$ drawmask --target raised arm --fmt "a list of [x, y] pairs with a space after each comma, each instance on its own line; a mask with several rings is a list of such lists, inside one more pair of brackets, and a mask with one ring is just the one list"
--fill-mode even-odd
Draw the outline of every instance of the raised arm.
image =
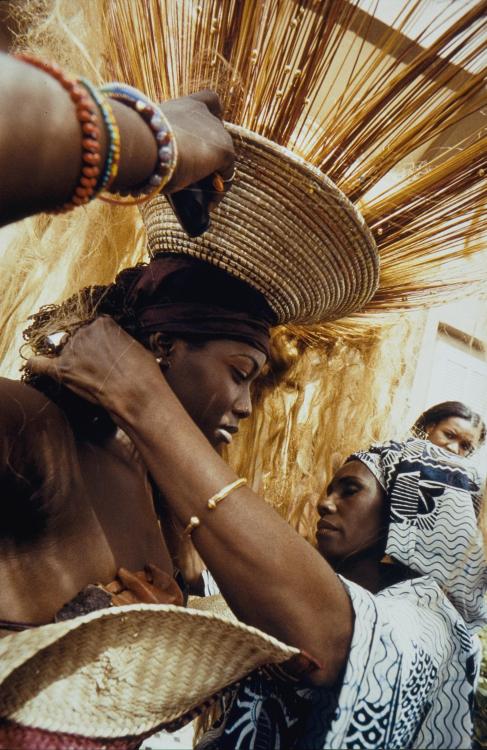
[[237, 478], [227, 464], [219, 457], [187, 414], [163, 378], [153, 356], [107, 318], [100, 318], [93, 324], [80, 330], [66, 345], [59, 357], [33, 359], [30, 364], [34, 371], [47, 373], [63, 382], [85, 398], [102, 403], [132, 439], [173, 511], [185, 527], [195, 515], [201, 522], [191, 535], [195, 546], [215, 578], [229, 604], [240, 619], [306, 651], [324, 667], [314, 675], [315, 682], [331, 684], [335, 682], [346, 660], [353, 627], [351, 604], [340, 581], [325, 560], [259, 497], [247, 487], [239, 487], [212, 511], [206, 504], [210, 497]]
[[[38, 212], [52, 209], [68, 200], [77, 184], [81, 169], [81, 130], [70, 96], [57, 80], [45, 72], [0, 52], [0, 89], [2, 96], [0, 121], [0, 226]], [[233, 148], [231, 139], [222, 126], [219, 99], [211, 92], [200, 93], [165, 103], [161, 107], [171, 126], [179, 150], [174, 175], [164, 190], [168, 193], [176, 191], [217, 171], [227, 176], [233, 170]], [[120, 132], [121, 147], [119, 173], [111, 188], [113, 192], [133, 187], [145, 182], [153, 172], [157, 158], [155, 138], [149, 127], [135, 111], [112, 99], [111, 104]], [[101, 164], [105, 161], [107, 146], [106, 132], [98, 111]]]

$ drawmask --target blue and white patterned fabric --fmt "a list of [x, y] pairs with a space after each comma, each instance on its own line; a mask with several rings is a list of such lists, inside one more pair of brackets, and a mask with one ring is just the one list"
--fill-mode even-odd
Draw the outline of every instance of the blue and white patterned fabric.
[[220, 594], [219, 588], [209, 570], [205, 569], [202, 573], [203, 584], [204, 592], [204, 597]]
[[391, 520], [386, 552], [422, 576], [398, 583], [374, 595], [351, 581], [341, 579], [350, 596], [355, 615], [353, 639], [343, 678], [334, 688], [309, 688], [279, 679], [278, 675], [262, 670], [249, 676], [226, 704], [223, 718], [201, 741], [197, 750], [313, 750], [318, 748], [384, 750], [412, 748], [471, 748], [473, 691], [480, 667], [480, 645], [474, 630], [486, 622], [483, 594], [486, 582], [482, 540], [476, 524], [477, 484], [464, 463], [427, 442], [412, 440], [405, 443], [390, 443], [350, 457], [365, 462], [386, 490], [391, 503]]
[[330, 698], [327, 689], [315, 689], [310, 692], [313, 707], [297, 748], [359, 748], [392, 750], [403, 748], [470, 748], [472, 732], [471, 711], [475, 684], [480, 664], [480, 648], [478, 638], [470, 635], [463, 620], [433, 580], [426, 576], [394, 585], [375, 595], [352, 583], [344, 581], [351, 597], [355, 613], [354, 635], [343, 681], [337, 699], [332, 721], [328, 719]]
[[478, 638], [469, 633], [462, 618], [432, 579], [426, 576], [396, 584], [374, 595], [357, 585], [342, 579], [350, 595], [355, 614], [354, 634], [343, 680], [335, 689], [321, 688], [311, 689], [271, 678], [263, 671], [253, 673], [241, 686], [226, 707], [223, 721], [206, 735], [198, 746], [198, 750], [304, 750], [332, 749], [403, 750], [407, 748], [470, 748], [472, 732], [471, 711], [475, 684], [480, 664], [480, 648]]
[[428, 441], [412, 439], [402, 443], [390, 442], [384, 445], [372, 447], [369, 451], [354, 453], [349, 459], [358, 459], [367, 466], [384, 488], [390, 502], [390, 520], [386, 551], [392, 558], [419, 573], [429, 575], [437, 582], [461, 614], [470, 629], [474, 632], [487, 623], [487, 609], [484, 596], [487, 590], [487, 570], [484, 554], [483, 538], [477, 524], [477, 515], [481, 503], [479, 483], [473, 468], [469, 462], [434, 445]]

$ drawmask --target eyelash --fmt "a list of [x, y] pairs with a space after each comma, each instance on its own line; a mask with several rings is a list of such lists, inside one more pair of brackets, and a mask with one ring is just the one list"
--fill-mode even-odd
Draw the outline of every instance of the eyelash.
[[234, 376], [235, 380], [239, 383], [248, 380], [248, 373], [238, 369], [239, 368], [232, 367], [232, 369]]
[[[445, 437], [450, 440], [455, 439], [457, 436], [453, 433], [445, 429], [444, 433]], [[472, 449], [472, 445], [463, 443], [461, 445], [462, 450], [463, 450], [467, 453], [469, 453]]]
[[[341, 489], [341, 495], [345, 497], [350, 496], [359, 492], [361, 488], [353, 485], [347, 486], [346, 486]], [[329, 486], [326, 491], [327, 498], [331, 495], [333, 491], [333, 487]]]
[[345, 487], [343, 491], [343, 495], [346, 496], [350, 496], [359, 492], [359, 488], [352, 486], [350, 487]]

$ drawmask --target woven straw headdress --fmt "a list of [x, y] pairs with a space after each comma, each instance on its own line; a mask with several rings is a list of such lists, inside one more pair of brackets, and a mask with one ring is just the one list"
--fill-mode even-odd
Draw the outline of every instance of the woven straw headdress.
[[361, 309], [377, 289], [379, 268], [375, 243], [359, 212], [337, 187], [318, 170], [286, 149], [247, 129], [227, 124], [234, 138], [236, 153], [236, 179], [221, 207], [214, 212], [210, 229], [200, 238], [189, 238], [179, 225], [165, 198], [159, 196], [142, 208], [150, 253], [182, 252], [214, 264], [249, 283], [263, 294], [276, 315], [276, 323], [313, 323], [336, 318]]
[[[23, 13], [32, 8], [35, 29], [26, 42], [42, 55], [51, 56], [100, 82], [117, 78], [145, 90], [154, 100], [164, 100], [207, 87], [215, 88], [222, 98], [225, 116], [235, 137], [238, 169], [233, 192], [213, 215], [213, 229], [200, 240], [187, 240], [162, 198], [144, 208], [150, 250], [182, 251], [202, 257], [257, 285], [267, 294], [280, 322], [305, 323], [292, 331], [309, 338], [309, 323], [341, 318], [340, 325], [314, 329], [314, 334], [360, 330], [381, 319], [381, 314], [439, 302], [487, 282], [484, 253], [487, 186], [485, 108], [485, 23], [487, 0], [460, 4], [438, 3], [436, 18], [425, 24], [431, 0], [405, 0], [392, 28], [374, 19], [377, 0], [143, 0], [95, 0], [81, 6], [73, 0], [27, 0], [20, 4]], [[377, 291], [377, 262], [375, 246], [380, 256], [380, 279]], [[465, 138], [464, 132], [476, 131], [476, 137]], [[47, 22], [42, 16], [43, 5], [47, 8]]]
[[[353, 338], [384, 322], [384, 314], [429, 305], [485, 287], [487, 279], [484, 231], [487, 199], [485, 104], [485, 23], [487, 0], [436, 4], [432, 15], [430, 0], [404, 0], [392, 28], [376, 19], [377, 0], [143, 0], [95, 0], [81, 5], [73, 0], [14, 0], [21, 31], [16, 43], [102, 83], [117, 78], [141, 88], [158, 101], [210, 86], [222, 97], [226, 121], [244, 129], [258, 152], [258, 143], [247, 131], [266, 138], [273, 154], [283, 149], [304, 160], [300, 174], [310, 169], [309, 180], [292, 180], [289, 188], [279, 176], [294, 162], [281, 151], [282, 170], [264, 165], [253, 190], [249, 184], [252, 168], [241, 169], [238, 217], [234, 213], [235, 195], [224, 202], [212, 221], [217, 235], [189, 243], [162, 203], [157, 222], [155, 208], [147, 205], [146, 220], [151, 229], [150, 246], [189, 251], [231, 269], [236, 239], [250, 256], [254, 269], [265, 263], [264, 283], [279, 320], [313, 321], [340, 317], [340, 322], [292, 326], [292, 333], [311, 341], [333, 340], [337, 335]], [[35, 222], [34, 233], [45, 237], [43, 255], [33, 270], [30, 253], [10, 251], [3, 273], [12, 280], [0, 312], [0, 353], [9, 353], [13, 369], [22, 322], [38, 306], [54, 298], [36, 293], [36, 283], [62, 258], [65, 273], [50, 273], [54, 293], [60, 300], [88, 283], [108, 283], [120, 269], [140, 260], [147, 244], [130, 211], [114, 213], [96, 204], [65, 222]], [[342, 246], [346, 217], [334, 224], [317, 207], [315, 168], [322, 174], [322, 184], [331, 181], [354, 231]], [[322, 241], [326, 246], [324, 270], [316, 277], [316, 265], [302, 263], [305, 253]], [[312, 299], [296, 299], [294, 278], [316, 289]], [[372, 239], [380, 256], [379, 288], [373, 293], [377, 273]], [[236, 138], [238, 158], [248, 151], [245, 140]], [[264, 254], [269, 233], [274, 241], [272, 256]], [[275, 297], [280, 271], [287, 282]], [[16, 237], [15, 248], [32, 241]], [[288, 217], [300, 219], [295, 227]]]
[[[366, 314], [430, 304], [465, 288], [465, 284], [487, 279], [486, 264], [475, 262], [475, 252], [483, 250], [487, 191], [486, 159], [487, 131], [484, 125], [476, 139], [462, 141], [461, 122], [485, 108], [485, 0], [468, 5], [463, 15], [452, 24], [448, 7], [412, 41], [406, 34], [428, 5], [424, 0], [407, 1], [395, 22], [396, 32], [385, 26], [373, 46], [368, 40], [372, 14], [375, 3], [328, 0], [210, 0], [202, 4], [188, 0], [149, 0], [135, 5], [129, 0], [106, 0], [107, 75], [132, 82], [159, 100], [180, 95], [202, 86], [215, 87], [223, 98], [226, 120], [234, 124], [241, 185], [214, 216], [214, 230], [195, 242], [183, 238], [160, 199], [144, 211], [150, 250], [180, 248], [218, 263], [227, 250], [231, 259], [233, 246], [245, 250], [255, 273], [265, 264], [270, 274], [265, 283], [274, 292], [281, 271], [286, 281], [294, 278], [305, 287], [322, 283], [322, 307], [310, 300], [305, 313], [290, 318], [305, 323], [341, 317], [355, 310]], [[360, 210], [377, 245], [381, 260], [380, 286], [375, 295], [372, 250], [355, 211]], [[307, 262], [311, 244], [318, 242], [328, 246], [322, 270], [328, 281], [317, 281], [318, 269]], [[458, 129], [460, 143], [447, 151], [435, 149], [435, 140]], [[336, 186], [323, 199], [317, 186], [320, 172], [322, 184]], [[291, 317], [279, 300], [274, 305], [281, 321]], [[437, 40], [423, 49], [430, 33]], [[295, 172], [296, 156], [303, 160]]]

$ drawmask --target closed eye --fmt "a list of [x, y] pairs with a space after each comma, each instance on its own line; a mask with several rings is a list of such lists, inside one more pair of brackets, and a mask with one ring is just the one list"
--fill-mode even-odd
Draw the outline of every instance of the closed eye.
[[233, 376], [237, 383], [244, 382], [250, 378], [250, 374], [244, 370], [237, 368], [233, 366], [231, 369], [232, 370]]
[[342, 485], [341, 494], [344, 496], [350, 496], [355, 494], [361, 490], [362, 486], [355, 482], [348, 481]]

